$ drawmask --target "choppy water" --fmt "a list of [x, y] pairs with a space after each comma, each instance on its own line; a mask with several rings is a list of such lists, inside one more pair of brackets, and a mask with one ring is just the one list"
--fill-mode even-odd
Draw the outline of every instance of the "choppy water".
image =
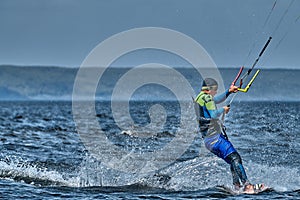
[[[241, 155], [249, 177], [252, 182], [257, 183], [263, 182], [275, 190], [257, 195], [242, 195], [234, 196], [216, 189], [217, 184], [231, 186], [231, 178], [229, 167], [225, 162], [217, 158], [203, 149], [200, 137], [196, 137], [189, 149], [176, 161], [167, 166], [152, 173], [136, 174], [127, 173], [108, 168], [90, 155], [75, 128], [72, 112], [72, 102], [39, 102], [33, 101], [31, 102], [1, 102], [0, 117], [0, 196], [5, 199], [21, 198], [36, 199], [57, 199], [61, 198], [80, 199], [179, 199], [216, 199], [220, 198], [239, 199], [245, 198], [256, 199], [300, 199], [300, 157], [299, 120], [300, 102], [245, 102], [232, 104], [231, 112], [226, 119], [226, 123], [229, 137]], [[97, 118], [103, 130], [111, 141], [129, 151], [138, 147], [140, 151], [161, 148], [175, 136], [180, 118], [179, 105], [174, 102], [160, 102], [166, 109], [167, 118], [162, 130], [147, 139], [122, 134], [120, 129], [116, 125], [110, 110], [110, 103], [97, 103]], [[148, 108], [153, 103], [141, 102], [131, 102], [130, 107], [130, 114], [135, 122], [143, 126], [149, 124]], [[190, 126], [191, 134], [195, 134], [196, 128]]]

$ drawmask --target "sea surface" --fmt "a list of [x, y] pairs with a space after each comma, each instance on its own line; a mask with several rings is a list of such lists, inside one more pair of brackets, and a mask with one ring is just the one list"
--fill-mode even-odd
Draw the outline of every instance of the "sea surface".
[[[153, 171], [144, 171], [130, 172], [113, 169], [91, 153], [86, 146], [77, 130], [70, 101], [2, 101], [0, 105], [0, 198], [7, 199], [157, 199], [300, 199], [300, 102], [270, 101], [233, 101], [230, 112], [226, 117], [225, 122], [229, 138], [241, 155], [246, 171], [251, 182], [256, 183], [263, 183], [272, 188], [270, 191], [255, 195], [248, 195], [244, 194], [234, 195], [218, 189], [219, 185], [231, 186], [231, 177], [229, 166], [203, 148], [202, 140], [190, 119], [184, 120], [183, 128], [179, 126], [182, 117], [179, 103], [172, 101], [133, 101], [129, 103], [130, 116], [137, 127], [146, 127], [150, 122], [149, 109], [154, 105], [159, 105], [165, 109], [165, 121], [161, 129], [151, 133], [151, 137], [134, 135], [134, 129], [123, 130], [117, 126], [111, 111], [110, 102], [96, 102], [96, 118], [102, 130], [110, 142], [127, 152], [133, 151], [142, 155], [146, 152], [154, 152], [164, 147], [175, 138], [178, 132], [187, 132], [195, 137], [183, 154], [173, 161], [167, 161], [166, 165]], [[192, 108], [189, 115], [194, 116]], [[180, 144], [173, 149], [181, 148]], [[128, 120], [125, 115], [123, 121]]]

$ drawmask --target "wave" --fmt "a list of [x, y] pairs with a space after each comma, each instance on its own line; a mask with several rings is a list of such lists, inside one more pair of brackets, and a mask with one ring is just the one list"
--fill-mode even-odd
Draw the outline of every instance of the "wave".
[[21, 159], [7, 158], [5, 160], [1, 160], [0, 163], [0, 178], [3, 179], [14, 180], [12, 181], [22, 182], [33, 185], [40, 186], [68, 186], [69, 184], [68, 180], [65, 179], [63, 174], [60, 173], [56, 171], [47, 169], [46, 167], [38, 167], [36, 164], [24, 161], [21, 160]]

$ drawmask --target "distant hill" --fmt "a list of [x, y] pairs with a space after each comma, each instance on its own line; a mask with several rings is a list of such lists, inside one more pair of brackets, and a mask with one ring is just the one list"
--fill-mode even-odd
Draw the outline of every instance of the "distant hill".
[[[40, 67], [22, 66], [0, 65], [0, 100], [71, 100], [74, 82], [78, 69], [76, 68], [69, 68], [45, 66]], [[299, 101], [300, 97], [300, 84], [299, 80], [300, 74], [300, 70], [267, 69], [263, 69], [248, 93], [239, 95], [237, 96], [237, 100], [262, 100]], [[97, 91], [96, 96], [102, 99], [109, 99], [115, 85], [121, 76], [129, 70], [129, 68], [108, 68], [100, 82], [101, 87]], [[199, 90], [202, 82], [201, 77], [194, 69], [186, 68], [178, 68], [177, 70], [187, 78], [194, 89], [196, 94]], [[220, 68], [220, 71], [226, 86], [230, 85], [231, 81], [236, 76], [238, 69], [227, 68], [229, 69]], [[163, 99], [167, 99], [169, 97], [164, 90], [156, 91], [156, 95]], [[147, 96], [153, 88], [147, 88], [146, 92], [139, 94], [143, 97], [151, 98], [151, 96]], [[162, 74], [160, 78], [165, 78], [166, 74]], [[88, 70], [97, 70], [95, 67]]]
[[72, 94], [73, 84], [77, 71], [77, 69], [57, 67], [42, 67], [12, 66], [2, 65], [0, 68], [0, 99], [19, 99], [46, 99], [48, 98], [59, 99], [63, 97], [68, 97]]
[[15, 91], [13, 91], [7, 88], [2, 86], [1, 88], [0, 86], [0, 100], [10, 100], [12, 99], [16, 100], [20, 100], [29, 99], [25, 96], [24, 96], [21, 94]]

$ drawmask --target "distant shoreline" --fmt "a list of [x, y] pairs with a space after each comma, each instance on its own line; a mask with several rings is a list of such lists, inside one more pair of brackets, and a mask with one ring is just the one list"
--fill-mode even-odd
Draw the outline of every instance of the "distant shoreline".
[[[0, 65], [0, 100], [15, 100], [34, 101], [45, 100], [49, 101], [72, 100], [73, 89], [79, 68], [73, 68], [54, 66], [27, 66], [5, 65]], [[281, 68], [269, 69], [262, 69], [260, 74], [251, 87], [251, 92], [239, 95], [236, 100], [241, 101], [297, 101], [300, 97], [300, 84], [299, 80], [300, 74], [300, 69], [279, 69]], [[107, 67], [99, 80], [97, 89], [95, 93], [96, 98], [105, 99], [110, 99], [116, 84], [120, 78], [133, 68], [127, 67]], [[168, 100], [174, 98], [174, 94], [166, 88], [153, 84], [146, 85], [134, 92], [134, 99], [149, 100], [157, 99], [162, 100]], [[195, 94], [199, 92], [203, 79], [199, 71], [208, 69], [207, 74], [216, 69], [212, 68], [202, 68], [198, 71], [194, 68], [190, 67], [172, 68], [176, 70], [184, 76], [194, 90]], [[228, 88], [239, 70], [238, 68], [219, 68], [220, 75], [222, 76], [224, 86]], [[86, 73], [80, 78], [89, 82], [89, 74], [95, 74], [99, 69], [93, 67], [84, 69]], [[156, 68], [156, 75], [158, 79], [162, 80], [167, 77], [172, 79], [165, 70], [160, 73], [160, 68]], [[294, 87], [292, 91], [278, 92], [288, 86]], [[123, 97], [126, 91], [120, 91], [118, 99]], [[248, 69], [246, 68], [243, 73], [247, 73]], [[190, 96], [185, 97], [189, 100]]]

